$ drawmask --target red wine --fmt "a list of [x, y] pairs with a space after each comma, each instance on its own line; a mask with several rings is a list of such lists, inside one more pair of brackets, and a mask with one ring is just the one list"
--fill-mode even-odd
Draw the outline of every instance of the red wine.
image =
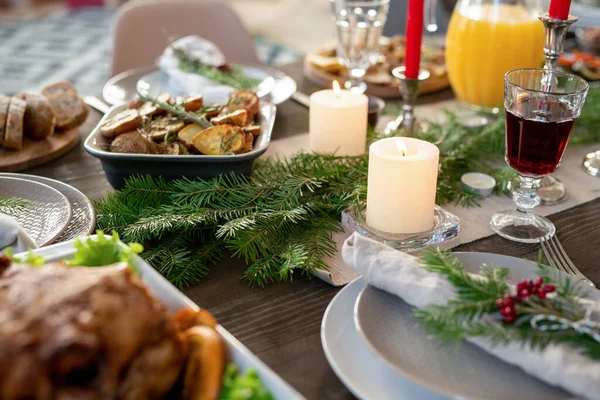
[[573, 111], [566, 106], [556, 101], [549, 101], [545, 99], [523, 99], [506, 111], [506, 158], [509, 165], [517, 171], [525, 175], [535, 175], [539, 176], [552, 173], [557, 167], [566, 148], [569, 137], [575, 121]]

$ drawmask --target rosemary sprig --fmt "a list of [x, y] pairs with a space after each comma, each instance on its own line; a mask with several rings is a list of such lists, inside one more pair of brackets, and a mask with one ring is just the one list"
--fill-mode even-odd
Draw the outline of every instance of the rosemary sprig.
[[178, 105], [171, 105], [165, 102], [160, 101], [156, 98], [144, 95], [138, 92], [137, 95], [140, 100], [146, 102], [150, 102], [155, 105], [161, 109], [166, 111], [177, 116], [185, 121], [194, 123], [206, 129], [213, 126], [208, 119], [201, 115], [194, 113], [186, 111], [182, 106]]
[[196, 73], [216, 82], [238, 89], [256, 89], [261, 80], [247, 76], [239, 66], [231, 65], [224, 69], [204, 64], [200, 61], [189, 57], [184, 51], [172, 45], [173, 53], [179, 61], [179, 68], [184, 71]]

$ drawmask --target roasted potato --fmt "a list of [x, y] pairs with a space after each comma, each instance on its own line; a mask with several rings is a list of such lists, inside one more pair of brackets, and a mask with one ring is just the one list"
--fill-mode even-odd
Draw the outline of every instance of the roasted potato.
[[142, 118], [136, 109], [129, 109], [119, 113], [113, 118], [103, 123], [99, 128], [102, 135], [110, 139], [115, 137], [120, 134], [138, 129], [142, 123]]
[[244, 136], [245, 134], [245, 140], [244, 145], [239, 153], [240, 154], [247, 153], [251, 151], [253, 149], [254, 137], [251, 133], [246, 133], [245, 131]]
[[184, 331], [194, 326], [208, 326], [212, 328], [216, 328], [217, 324], [217, 320], [209, 312], [204, 309], [195, 310], [188, 308], [189, 309], [184, 309], [175, 314], [173, 318], [173, 322], [178, 331]]
[[156, 141], [160, 141], [164, 139], [167, 134], [176, 134], [185, 127], [185, 123], [176, 118], [169, 116], [164, 116], [157, 119], [151, 122], [145, 130], [149, 137]]
[[[166, 111], [161, 109], [156, 105], [152, 102], [145, 102], [138, 110], [142, 117], [149, 117], [166, 114]], [[171, 94], [166, 93], [162, 93], [155, 99], [158, 101], [169, 104], [173, 104], [173, 100], [170, 95]]]
[[226, 357], [225, 346], [221, 337], [216, 330], [207, 326], [196, 326], [185, 331], [185, 339], [188, 349], [188, 359], [183, 380], [182, 399], [187, 400], [217, 400], [221, 391], [223, 374], [225, 369]]
[[229, 125], [218, 125], [207, 129], [197, 134], [193, 139], [193, 144], [195, 148], [203, 154], [208, 155], [217, 155], [236, 154], [240, 152], [244, 146], [246, 137], [244, 132], [240, 128]]
[[222, 111], [224, 107], [217, 105], [213, 105], [209, 106], [203, 107], [203, 109], [198, 111], [201, 111], [207, 119], [210, 119], [219, 115]]
[[141, 100], [136, 96], [136, 97], [131, 100], [128, 104], [127, 108], [130, 109], [138, 109], [145, 103]]
[[136, 131], [132, 132], [124, 133], [115, 138], [112, 143], [110, 148], [111, 152], [120, 153], [147, 154], [156, 154], [158, 150], [156, 145], [151, 141]]
[[189, 148], [194, 147], [193, 139], [196, 135], [204, 130], [204, 128], [196, 124], [189, 124], [182, 129], [178, 133], [178, 138], [183, 144]]
[[246, 125], [247, 118], [249, 113], [244, 109], [240, 109], [226, 114], [222, 114], [218, 116], [211, 119], [211, 123], [214, 125], [227, 125], [242, 126]]
[[201, 109], [203, 105], [203, 97], [200, 93], [196, 95], [190, 95], [178, 97], [176, 103], [183, 105], [185, 111], [189, 112], [193, 112], [197, 111]]
[[262, 133], [262, 129], [260, 125], [248, 125], [244, 127], [243, 128], [244, 132], [249, 133], [250, 133], [254, 136], [252, 137], [257, 137]]
[[165, 155], [179, 155], [180, 153], [180, 147], [178, 143], [172, 142], [170, 143], [162, 143], [157, 146], [158, 154]]
[[249, 90], [243, 90], [232, 94], [227, 104], [221, 113], [225, 114], [230, 113], [237, 110], [244, 109], [248, 112], [248, 122], [254, 121], [256, 115], [259, 113], [260, 103], [258, 96], [253, 92]]

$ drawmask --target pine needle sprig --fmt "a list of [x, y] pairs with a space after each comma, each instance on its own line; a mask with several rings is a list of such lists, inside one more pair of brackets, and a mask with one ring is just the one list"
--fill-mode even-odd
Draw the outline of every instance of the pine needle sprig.
[[[511, 292], [507, 283], [508, 270], [503, 268], [491, 269], [483, 266], [478, 275], [467, 272], [459, 260], [447, 250], [427, 250], [420, 261], [428, 271], [443, 275], [456, 289], [456, 297], [443, 304], [434, 304], [413, 311], [413, 315], [422, 322], [428, 336], [443, 343], [454, 342], [470, 338], [481, 338], [493, 346], [507, 345], [515, 342], [532, 349], [542, 350], [553, 344], [567, 343], [593, 359], [600, 359], [600, 343], [589, 334], [575, 329], [574, 325], [566, 326], [559, 330], [544, 330], [536, 328], [532, 323], [533, 317], [557, 318], [574, 323], [582, 320], [585, 315], [582, 286], [575, 284], [568, 276], [564, 276], [548, 267], [540, 265], [538, 271], [545, 285], [553, 285], [553, 292], [551, 296], [538, 297], [534, 294], [524, 298], [517, 298], [517, 319], [511, 322], [504, 322], [496, 301], [507, 298]], [[540, 324], [548, 323], [542, 320]]]
[[18, 219], [27, 215], [30, 211], [30, 204], [27, 200], [19, 198], [13, 197], [0, 197], [0, 214], [4, 214]]

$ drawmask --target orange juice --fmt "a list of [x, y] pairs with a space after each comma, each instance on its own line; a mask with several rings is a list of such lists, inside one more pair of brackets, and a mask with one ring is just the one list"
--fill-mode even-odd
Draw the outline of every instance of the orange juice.
[[539, 67], [543, 64], [544, 31], [542, 22], [537, 19], [537, 12], [518, 5], [496, 4], [468, 4], [463, 6], [459, 5], [452, 15], [449, 25], [446, 46], [446, 59], [450, 83], [457, 97], [467, 103], [484, 107], [501, 107], [503, 103], [503, 77], [507, 71], [518, 68]]

